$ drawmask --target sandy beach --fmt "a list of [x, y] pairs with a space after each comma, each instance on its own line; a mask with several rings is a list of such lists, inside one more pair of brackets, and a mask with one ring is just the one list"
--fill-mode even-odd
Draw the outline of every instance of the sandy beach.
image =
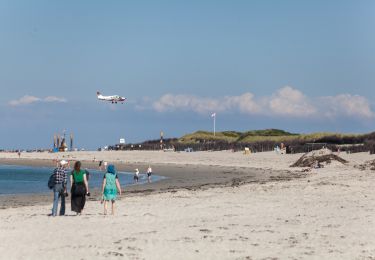
[[[375, 1], [292, 1], [52, 1], [0, 1], [0, 87], [0, 199], [0, 260], [94, 260], [98, 259], [165, 260], [375, 260], [375, 35]], [[111, 214], [114, 202], [117, 214]]]
[[302, 168], [289, 168], [302, 154], [281, 155], [271, 152], [246, 155], [241, 153], [223, 152], [172, 153], [156, 152], [85, 152], [52, 154], [46, 153], [24, 153], [19, 160], [16, 154], [0, 153], [1, 164], [52, 165], [52, 159], [78, 159], [91, 167], [96, 166], [98, 159], [113, 162], [121, 169], [131, 170], [136, 166], [142, 168], [151, 163], [155, 171], [169, 178], [160, 182], [125, 189], [125, 193], [117, 203], [118, 211], [116, 216], [103, 216], [101, 204], [93, 198], [88, 202], [84, 215], [77, 217], [68, 211], [68, 216], [52, 218], [47, 216], [51, 208], [52, 196], [23, 196], [5, 200], [1, 197], [2, 207], [0, 214], [0, 258], [9, 259], [242, 259], [375, 259], [375, 194], [373, 190], [375, 172], [371, 170], [361, 170], [355, 167], [369, 160], [374, 160], [375, 156], [363, 153], [339, 155], [350, 163], [343, 164], [335, 162], [321, 169], [314, 169], [310, 172], [302, 172]]

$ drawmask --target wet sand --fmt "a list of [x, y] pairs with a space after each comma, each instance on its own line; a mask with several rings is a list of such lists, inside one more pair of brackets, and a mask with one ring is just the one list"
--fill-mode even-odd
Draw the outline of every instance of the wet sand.
[[[279, 180], [281, 181], [306, 176], [306, 174], [293, 172], [288, 170], [269, 170], [255, 169], [247, 167], [235, 167], [196, 165], [156, 164], [152, 165], [154, 174], [166, 177], [166, 179], [148, 184], [134, 185], [123, 187], [124, 196], [131, 196], [140, 193], [144, 195], [153, 193], [170, 192], [175, 192], [182, 189], [191, 190], [195, 190], [229, 186], [233, 187], [249, 183], [264, 183], [270, 181]], [[0, 196], [0, 208], [16, 207], [25, 206], [51, 204], [51, 194], [30, 194], [10, 195]], [[35, 159], [0, 159], [0, 164], [5, 165], [19, 165], [49, 167], [53, 167], [56, 165], [51, 160]], [[133, 172], [135, 168], [146, 169], [149, 165], [116, 163], [116, 167], [121, 171]], [[83, 167], [93, 169], [98, 167], [98, 162], [86, 161], [82, 161]], [[99, 196], [99, 189], [91, 189], [91, 195], [88, 199], [92, 201], [98, 200]]]

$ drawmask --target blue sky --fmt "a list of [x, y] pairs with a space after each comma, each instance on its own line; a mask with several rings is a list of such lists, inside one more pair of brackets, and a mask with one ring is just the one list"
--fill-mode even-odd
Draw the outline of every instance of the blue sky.
[[[49, 147], [54, 133], [63, 131], [74, 132], [78, 146], [93, 149], [102, 145], [116, 143], [121, 136], [132, 142], [158, 138], [161, 129], [169, 137], [176, 137], [197, 129], [212, 130], [211, 112], [217, 112], [217, 130], [244, 130], [270, 128], [280, 128], [294, 132], [336, 131], [361, 133], [373, 131], [375, 127], [375, 33], [375, 1], [356, 1], [266, 1], [79, 1], [34, 1], [0, 0], [0, 86], [1, 90], [0, 101], [0, 148], [26, 148]], [[117, 94], [126, 96], [130, 103], [115, 106], [98, 102], [95, 95], [97, 89], [108, 95]]]

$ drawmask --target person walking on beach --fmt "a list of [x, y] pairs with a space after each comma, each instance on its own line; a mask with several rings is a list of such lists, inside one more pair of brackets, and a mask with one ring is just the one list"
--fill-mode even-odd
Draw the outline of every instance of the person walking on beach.
[[103, 162], [104, 170], [105, 172], [107, 169], [107, 165], [109, 164], [105, 161]]
[[99, 165], [99, 170], [102, 171], [103, 169], [102, 170], [103, 166], [103, 160], [100, 160]]
[[134, 183], [138, 183], [139, 179], [139, 169], [137, 169], [139, 168], [135, 169], [134, 179]]
[[75, 212], [79, 215], [81, 214], [84, 208], [86, 200], [86, 195], [90, 196], [89, 190], [88, 183], [85, 170], [81, 170], [81, 162], [77, 161], [74, 166], [74, 170], [72, 171], [70, 176], [71, 188], [71, 210]]
[[54, 169], [53, 175], [54, 179], [54, 183], [53, 187], [54, 197], [53, 203], [52, 214], [51, 215], [55, 217], [57, 214], [59, 198], [61, 198], [60, 212], [59, 215], [61, 216], [65, 214], [65, 201], [67, 182], [67, 177], [66, 166], [68, 165], [68, 161], [63, 160], [61, 162], [60, 160], [58, 167]]
[[152, 183], [151, 182], [152, 169], [150, 165], [149, 166], [147, 170], [148, 183]]
[[112, 215], [116, 214], [115, 213], [115, 202], [117, 198], [117, 194], [121, 195], [121, 189], [117, 174], [116, 175], [116, 170], [114, 165], [110, 164], [107, 168], [107, 174], [106, 172], [103, 179], [102, 188], [102, 198], [104, 201], [104, 215], [107, 215], [107, 211], [108, 203], [110, 200], [112, 204]]

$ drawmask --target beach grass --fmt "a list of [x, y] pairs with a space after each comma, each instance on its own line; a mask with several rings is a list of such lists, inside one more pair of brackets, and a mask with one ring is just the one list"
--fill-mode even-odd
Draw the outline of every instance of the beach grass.
[[263, 130], [255, 130], [243, 132], [233, 131], [226, 131], [213, 133], [208, 131], [199, 131], [189, 134], [187, 134], [177, 140], [181, 143], [199, 143], [203, 141], [221, 141], [231, 143], [248, 143], [269, 141], [274, 142], [314, 142], [325, 139], [330, 138], [340, 139], [351, 138], [357, 138], [363, 136], [358, 134], [346, 134], [330, 132], [321, 132], [305, 134], [291, 133], [283, 130], [275, 129], [267, 129]]

